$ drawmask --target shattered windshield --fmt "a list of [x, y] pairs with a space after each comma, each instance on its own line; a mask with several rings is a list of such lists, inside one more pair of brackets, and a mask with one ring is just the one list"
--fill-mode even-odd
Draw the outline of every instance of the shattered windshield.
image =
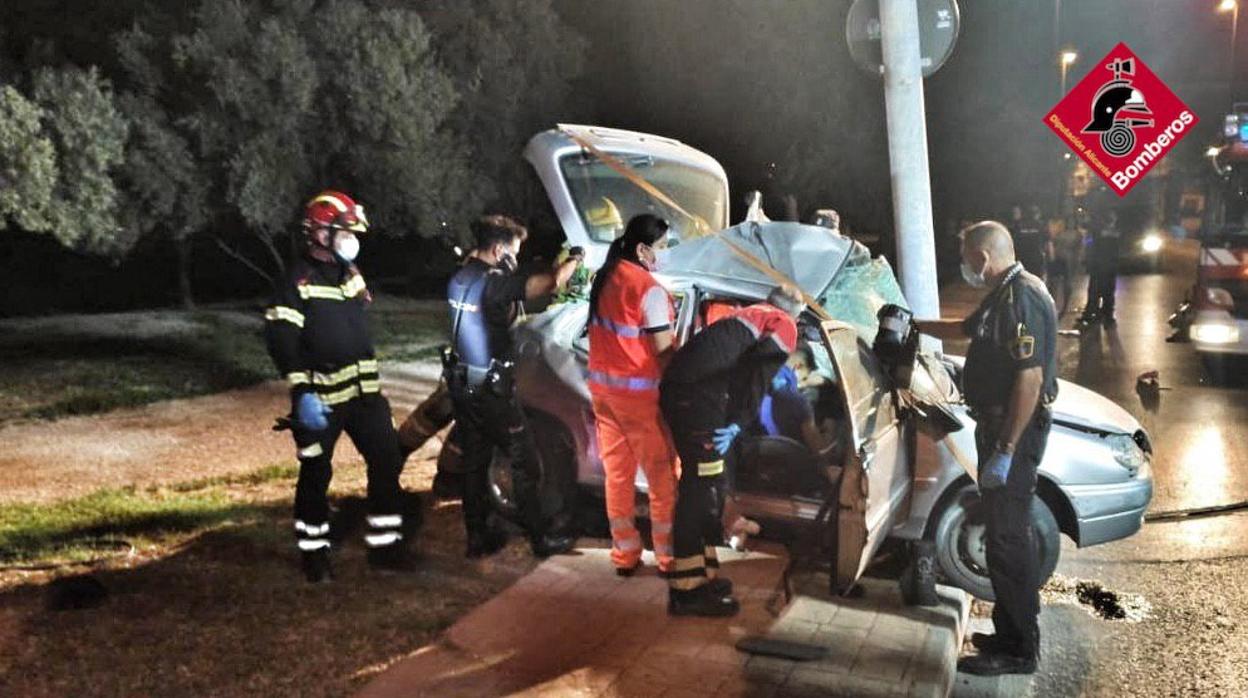
[[[671, 224], [673, 242], [690, 237], [698, 223], [670, 207], [597, 158], [583, 154], [573, 154], [560, 159], [560, 168], [590, 238], [598, 242], [610, 242], [623, 232], [623, 227], [634, 215], [650, 213], [663, 217]], [[725, 211], [726, 192], [724, 183], [716, 174], [685, 165], [648, 156], [616, 155], [620, 162], [705, 224], [705, 230], [714, 231], [726, 228]]]
[[875, 336], [878, 330], [877, 312], [883, 305], [891, 303], [908, 308], [897, 281], [887, 260], [883, 257], [873, 258], [865, 247], [855, 245], [844, 265], [820, 300], [821, 304], [833, 318], [852, 325], [864, 340], [870, 342]]

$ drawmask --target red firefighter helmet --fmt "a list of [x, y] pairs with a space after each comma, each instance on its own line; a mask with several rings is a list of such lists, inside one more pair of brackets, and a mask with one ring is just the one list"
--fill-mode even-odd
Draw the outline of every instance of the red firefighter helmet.
[[306, 203], [303, 224], [305, 231], [309, 232], [322, 227], [326, 228], [350, 231], [357, 234], [366, 232], [369, 225], [363, 207], [346, 194], [331, 190], [325, 190]]

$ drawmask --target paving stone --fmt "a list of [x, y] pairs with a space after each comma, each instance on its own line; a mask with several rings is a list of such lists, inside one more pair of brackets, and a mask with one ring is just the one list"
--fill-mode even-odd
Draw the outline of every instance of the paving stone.
[[874, 644], [874, 638], [870, 638], [862, 646], [851, 667], [850, 673], [857, 676], [895, 682], [900, 682], [909, 666], [910, 659], [916, 649], [912, 647], [885, 646]]
[[748, 660], [745, 667], [745, 676], [750, 679], [766, 683], [783, 684], [794, 668], [794, 662], [786, 659], [755, 655]]

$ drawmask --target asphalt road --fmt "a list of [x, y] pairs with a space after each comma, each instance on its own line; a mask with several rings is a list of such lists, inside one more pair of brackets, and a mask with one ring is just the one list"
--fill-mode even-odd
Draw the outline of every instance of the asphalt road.
[[[1248, 696], [1248, 511], [1149, 524], [1129, 540], [1078, 550], [1067, 539], [1057, 573], [1072, 580], [1097, 580], [1114, 593], [1139, 596], [1150, 607], [1143, 621], [1104, 620], [1070, 597], [1047, 598], [1041, 617], [1043, 641], [1041, 670], [1035, 677], [985, 680], [960, 675], [956, 696]], [[1248, 381], [1244, 365], [1236, 366], [1222, 383], [1211, 380], [1189, 345], [1166, 343], [1168, 316], [1194, 279], [1194, 253], [1191, 247], [1171, 253], [1162, 273], [1123, 276], [1118, 284], [1118, 327], [1059, 337], [1062, 376], [1106, 395], [1135, 415], [1149, 431], [1155, 447], [1154, 470], [1156, 492], [1150, 510], [1156, 513], [1232, 504], [1248, 500]], [[1144, 398], [1135, 390], [1138, 374], [1158, 369], [1163, 390], [1155, 401]]]

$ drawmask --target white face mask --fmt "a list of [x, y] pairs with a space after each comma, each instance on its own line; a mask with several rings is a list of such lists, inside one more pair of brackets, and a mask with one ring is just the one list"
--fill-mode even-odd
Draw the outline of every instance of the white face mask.
[[977, 288], [981, 288], [987, 285], [987, 281], [983, 271], [975, 272], [969, 264], [964, 260], [961, 264], [961, 273], [965, 281], [971, 286]]
[[360, 248], [360, 241], [355, 235], [345, 235], [337, 237], [334, 244], [334, 253], [340, 260], [346, 263], [350, 263], [354, 261], [358, 255]]
[[669, 266], [670, 254], [670, 248], [653, 249], [654, 259], [650, 270], [653, 272], [658, 272], [665, 269]]

